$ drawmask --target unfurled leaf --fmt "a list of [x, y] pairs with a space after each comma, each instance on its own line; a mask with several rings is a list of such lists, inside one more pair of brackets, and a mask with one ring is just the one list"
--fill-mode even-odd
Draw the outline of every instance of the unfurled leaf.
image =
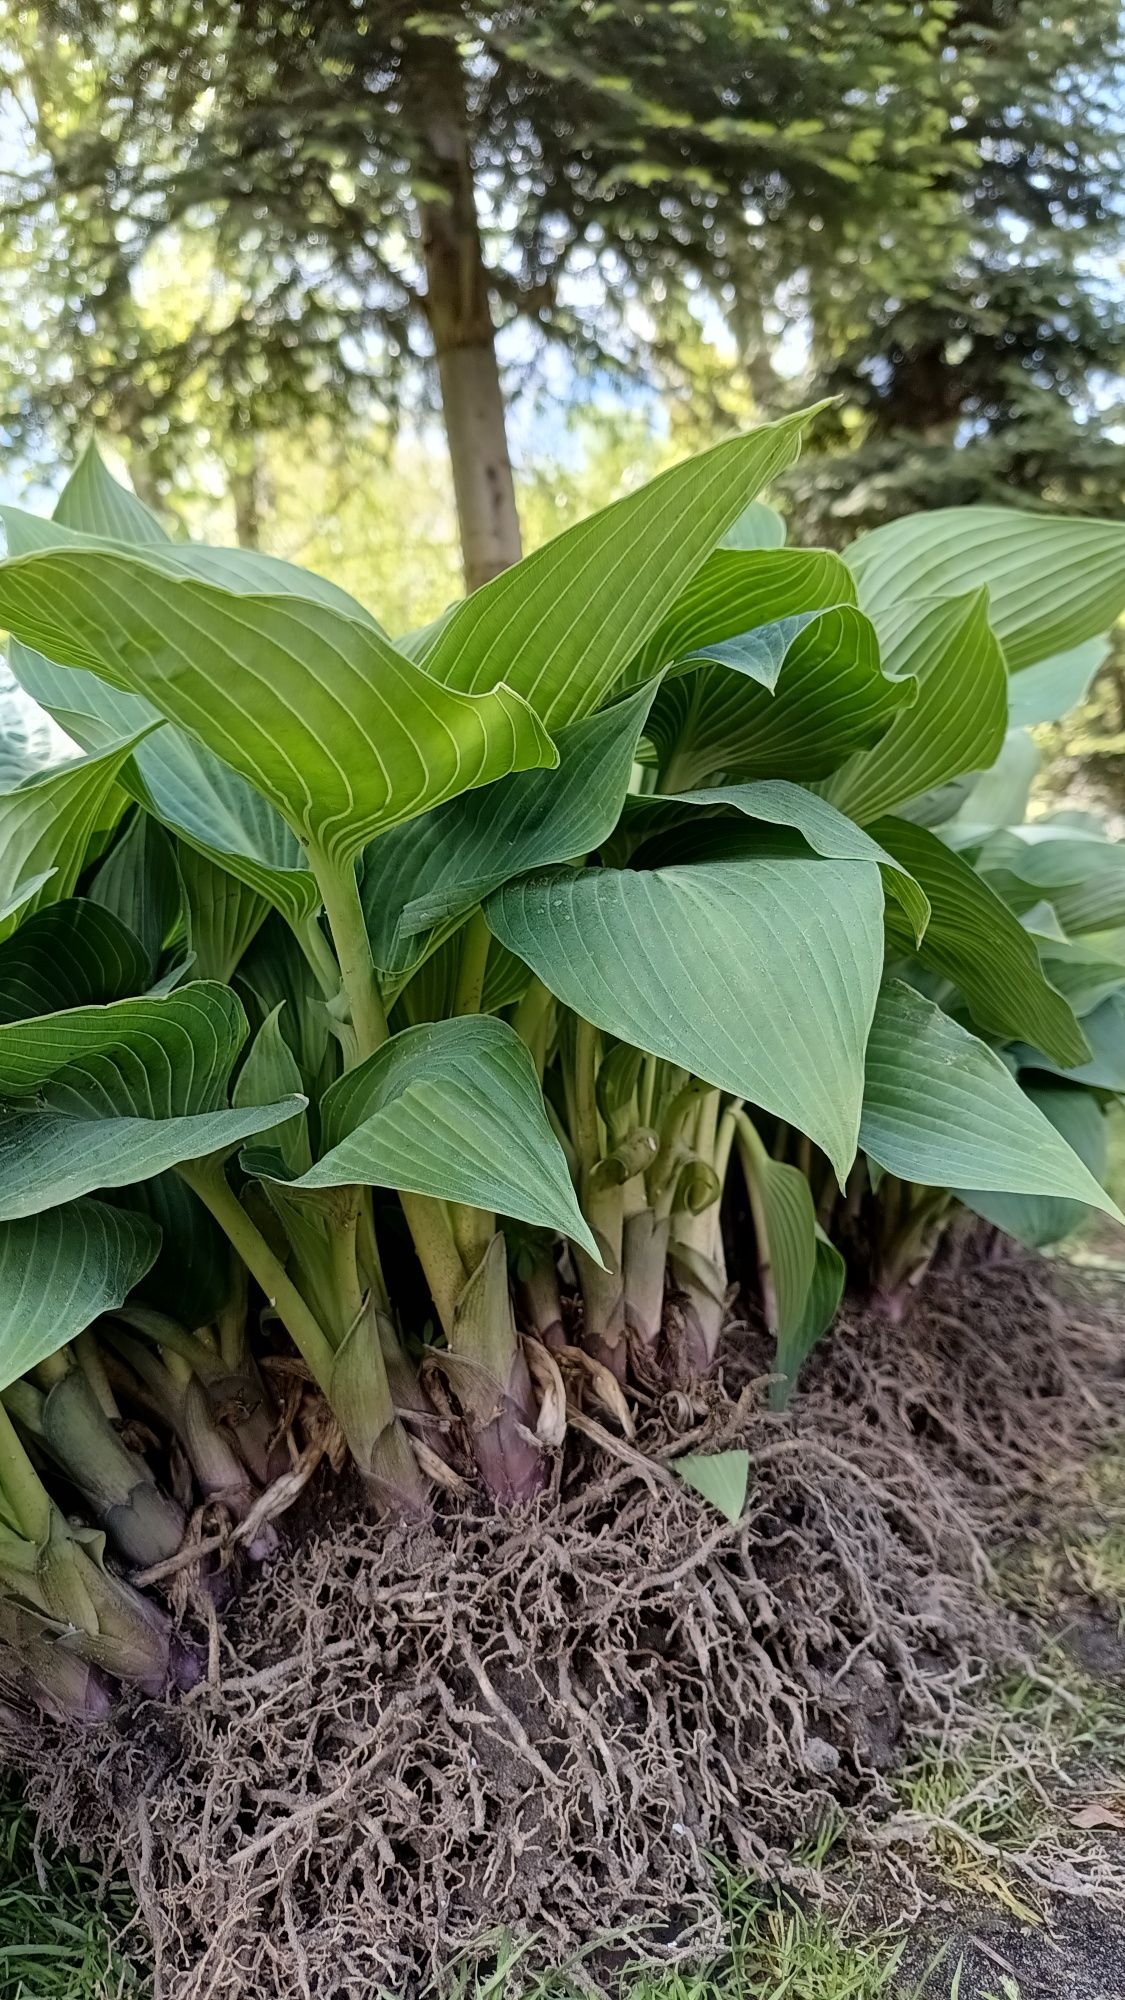
[[815, 853], [827, 859], [872, 861], [883, 869], [884, 888], [900, 903], [916, 940], [924, 933], [930, 909], [924, 892], [905, 867], [870, 835], [817, 794], [785, 780], [762, 780], [743, 784], [719, 785], [666, 797], [650, 794], [629, 801], [631, 825], [643, 831], [647, 823], [658, 829], [680, 826], [690, 819], [691, 811], [719, 814], [730, 808], [751, 821], [795, 830]]
[[[290, 1181], [294, 1188], [313, 1190], [356, 1184], [391, 1187], [433, 1196], [540, 1225], [566, 1235], [596, 1256], [595, 1245], [578, 1206], [562, 1149], [548, 1122], [538, 1078], [526, 1046], [508, 1025], [491, 1017], [468, 1016], [403, 1031], [327, 1091], [322, 1104], [322, 1155], [312, 1167]], [[246, 1155], [247, 1168], [258, 1171], [256, 1156]]]
[[[268, 900], [298, 932], [319, 906], [319, 892], [296, 837], [279, 813], [238, 772], [182, 731], [166, 724], [138, 745], [134, 758], [121, 772], [121, 784], [163, 825]], [[36, 652], [12, 643], [12, 665], [22, 685], [88, 751], [99, 750], [129, 730], [151, 726], [161, 719], [152, 704], [115, 689], [92, 673], [56, 666]]]
[[1013, 672], [1033, 665], [1103, 634], [1125, 608], [1125, 522], [1063, 517], [992, 507], [964, 507], [910, 515], [857, 538], [845, 555], [856, 576], [861, 604], [875, 616], [907, 597], [948, 596], [985, 586], [989, 594], [989, 619]]
[[160, 1173], [179, 1162], [235, 1146], [242, 1139], [277, 1123], [289, 1107], [278, 1105], [230, 1111], [225, 1106], [227, 1080], [247, 1029], [239, 1002], [228, 989], [199, 983], [160, 999], [122, 1000], [107, 1006], [81, 1008], [0, 1026], [0, 1095], [10, 1101], [0, 1114], [0, 1218], [32, 1215], [98, 1189], [123, 1187]]
[[[63, 900], [72, 895], [93, 838], [113, 800], [118, 777], [134, 746], [127, 740], [97, 756], [78, 760], [33, 777], [0, 796], [0, 906], [12, 905], [26, 916], [50, 902]], [[15, 914], [0, 920], [0, 938], [14, 928]], [[28, 883], [40, 884], [24, 896]]]
[[980, 591], [931, 602], [908, 601], [884, 611], [878, 622], [884, 670], [916, 689], [916, 700], [904, 706], [878, 741], [838, 769], [823, 787], [826, 797], [853, 818], [864, 824], [966, 773], [987, 769], [1001, 751], [1007, 726], [1008, 677], [1002, 652], [990, 627], [987, 593]]
[[568, 530], [470, 596], [443, 621], [423, 658], [427, 673], [451, 688], [480, 692], [504, 678], [552, 728], [578, 719], [599, 707], [718, 541], [758, 491], [797, 457], [802, 429], [815, 412], [811, 409], [731, 439], [662, 474], [637, 491]]
[[712, 1454], [684, 1454], [670, 1461], [670, 1468], [732, 1523], [739, 1521], [745, 1507], [749, 1475], [749, 1453], [745, 1450], [735, 1449]]
[[1011, 727], [1025, 728], [1059, 721], [1084, 700], [1095, 675], [1108, 654], [1108, 640], [1104, 636], [1088, 640], [1067, 651], [1039, 661], [1011, 676], [1009, 691], [1009, 722]]
[[95, 443], [90, 441], [59, 496], [54, 512], [54, 521], [69, 529], [135, 545], [167, 544], [170, 538], [155, 515], [127, 488], [110, 473]]
[[144, 993], [150, 978], [151, 960], [138, 939], [113, 912], [88, 899], [70, 899], [43, 908], [0, 945], [0, 1023], [17, 1022], [28, 1017], [112, 1002]]
[[94, 1201], [75, 1201], [46, 1213], [0, 1222], [0, 1391], [83, 1331], [99, 1314], [119, 1307], [154, 1262], [160, 1243], [159, 1229], [146, 1218]]
[[773, 858], [646, 870], [603, 869], [528, 878], [497, 891], [484, 906], [490, 928], [565, 1005], [614, 1036], [665, 1058], [795, 1124], [821, 1146], [843, 1177], [854, 1156], [865, 1044], [882, 964], [882, 887], [876, 867], [863, 863]]
[[233, 570], [222, 586], [185, 572], [182, 554], [158, 549], [130, 550], [77, 540], [12, 558], [0, 566], [0, 617], [17, 639], [65, 667], [89, 670], [118, 689], [140, 697], [235, 769], [267, 799], [304, 841], [340, 868], [380, 830], [423, 812], [448, 797], [516, 770], [554, 762], [554, 748], [530, 706], [494, 679], [487, 692], [469, 696], [440, 685], [393, 647], [371, 620], [339, 610], [318, 595], [233, 587]]
[[826, 777], [860, 748], [878, 742], [898, 710], [915, 699], [913, 683], [889, 679], [882, 669], [875, 630], [862, 614], [847, 606], [816, 613], [791, 636], [772, 692], [731, 666], [702, 666], [664, 681], [647, 727], [659, 756], [661, 790], [679, 793], [720, 777], [726, 780], [778, 777], [806, 780]]
[[[930, 920], [917, 951], [923, 962], [953, 982], [964, 996], [980, 1030], [1035, 1042], [1065, 1066], [1081, 1063], [1088, 1054], [1088, 1043], [1067, 1000], [1053, 988], [1044, 972], [1035, 940], [969, 863], [928, 830], [890, 817], [873, 823], [870, 833], [918, 881], [930, 904]], [[901, 952], [915, 948], [909, 936], [896, 935], [893, 915], [889, 918], [892, 940]]]
[[388, 973], [401, 975], [427, 954], [434, 929], [446, 928], [504, 881], [533, 868], [584, 857], [613, 831], [626, 795], [639, 739], [656, 689], [645, 685], [616, 704], [558, 731], [559, 764], [555, 768], [521, 773], [453, 801], [372, 843], [364, 855], [362, 900], [375, 962]]
[[[744, 552], [725, 547], [713, 551], [673, 604], [629, 665], [628, 680], [643, 680], [673, 662], [682, 662], [694, 656], [723, 659], [725, 655], [707, 649], [746, 642], [742, 672], [772, 689], [789, 643], [797, 634], [793, 624], [832, 607], [855, 604], [855, 582], [841, 557], [819, 550], [763, 550]], [[764, 665], [757, 672], [753, 665], [755, 640]]]
[[889, 981], [881, 995], [870, 1035], [860, 1143], [872, 1160], [901, 1179], [927, 1185], [1073, 1198], [1122, 1220], [1115, 1205], [1067, 1142], [1029, 1099], [999, 1057], [927, 999], [899, 981]]
[[[1061, 1241], [1089, 1218], [1089, 1211], [1085, 1203], [1039, 1195], [957, 1190], [958, 1199], [982, 1218], [1029, 1247], [1041, 1248]], [[1107, 1149], [1106, 1122], [1100, 1106], [1089, 1090], [1062, 1083], [1055, 1085], [1041, 1083], [1025, 1091], [1030, 1102], [1048, 1119], [1099, 1182], [1104, 1181]]]

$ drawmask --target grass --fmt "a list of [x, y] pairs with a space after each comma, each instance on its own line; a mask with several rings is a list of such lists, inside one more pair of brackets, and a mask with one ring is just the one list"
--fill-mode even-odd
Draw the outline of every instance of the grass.
[[1119, 1689], [1085, 1675], [1057, 1648], [1045, 1656], [1042, 1673], [1018, 1678], [997, 1692], [997, 1713], [990, 1727], [955, 1753], [927, 1752], [898, 1775], [896, 1786], [903, 1809], [932, 1822], [932, 1859], [936, 1870], [953, 1888], [996, 1904], [1023, 1923], [1041, 1923], [1043, 1915], [1016, 1869], [1007, 1865], [1006, 1857], [1030, 1854], [1047, 1844], [1057, 1853], [1071, 1848], [1077, 1856], [1088, 1836], [1070, 1824], [1069, 1812], [1090, 1797], [1119, 1792], [1125, 1781], [1125, 1699]]
[[[939, 1959], [908, 1985], [898, 1976], [907, 1939], [880, 1927], [857, 1934], [850, 1908], [835, 1916], [808, 1910], [789, 1896], [764, 1896], [760, 1888], [722, 1870], [718, 1879], [725, 1909], [727, 1944], [716, 1959], [702, 1967], [624, 1972], [607, 1990], [614, 2000], [957, 2000], [958, 1971], [945, 1971]], [[451, 1968], [447, 2000], [503, 2000], [516, 1989], [524, 2000], [583, 2000], [594, 1988], [588, 1967], [581, 1986], [563, 1973], [528, 1979], [520, 1977], [524, 1949], [507, 1933], [498, 1933], [489, 1941], [487, 1960], [477, 1955]]]
[[31, 1818], [12, 1793], [0, 1793], [0, 1997], [4, 2000], [142, 2000], [148, 1984], [132, 1959], [118, 1943], [135, 1917], [135, 1906], [127, 1884], [117, 1880], [104, 1884], [98, 1871], [61, 1852], [47, 1851], [36, 1859]]

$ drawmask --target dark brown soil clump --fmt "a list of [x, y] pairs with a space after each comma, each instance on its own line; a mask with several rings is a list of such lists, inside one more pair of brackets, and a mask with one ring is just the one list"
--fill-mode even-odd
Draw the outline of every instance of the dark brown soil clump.
[[[1075, 1462], [1109, 1441], [1125, 1398], [1112, 1313], [1074, 1290], [1064, 1301], [1037, 1266], [931, 1282], [908, 1328], [846, 1318], [814, 1363], [788, 1417], [766, 1414], [760, 1377], [767, 1353], [753, 1327], [732, 1328], [725, 1383], [693, 1411], [682, 1396], [649, 1410], [637, 1453], [585, 1441], [569, 1456], [559, 1491], [530, 1514], [503, 1520], [462, 1507], [426, 1531], [387, 1531], [336, 1486], [223, 1615], [215, 1674], [178, 1703], [139, 1703], [92, 1736], [38, 1728], [23, 1760], [29, 1796], [63, 1838], [121, 1850], [153, 1933], [160, 2000], [365, 2000], [381, 1987], [407, 1994], [500, 1924], [537, 1939], [523, 1965], [559, 1964], [597, 1935], [631, 1933], [638, 1953], [683, 1956], [720, 1942], [710, 1856], [784, 1876], [790, 1850], [840, 1800], [877, 1819], [888, 1796], [883, 1773], [928, 1736], [960, 1727], [967, 1693], [1025, 1642], [987, 1589], [998, 1538], [1031, 1522]], [[752, 1480], [745, 1518], [732, 1526], [666, 1469], [678, 1451], [748, 1448]]]

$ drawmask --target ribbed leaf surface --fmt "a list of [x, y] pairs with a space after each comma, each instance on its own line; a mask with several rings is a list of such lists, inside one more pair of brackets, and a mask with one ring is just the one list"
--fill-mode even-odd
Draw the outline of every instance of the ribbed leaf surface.
[[880, 997], [869, 1041], [860, 1143], [871, 1159], [900, 1178], [926, 1185], [1069, 1197], [1122, 1219], [1115, 1205], [1062, 1136], [1027, 1097], [998, 1056], [919, 993], [897, 981], [889, 981]]
[[811, 409], [726, 441], [674, 468], [564, 533], [473, 594], [444, 619], [423, 658], [428, 672], [445, 685], [473, 692], [489, 688], [502, 679], [524, 696], [551, 727], [579, 719], [600, 705], [730, 525], [762, 486], [795, 460]]
[[547, 1119], [537, 1074], [526, 1046], [508, 1025], [494, 1018], [469, 1016], [406, 1030], [328, 1090], [322, 1104], [323, 1157], [291, 1184], [306, 1190], [356, 1184], [392, 1187], [442, 1198], [559, 1231], [596, 1255], [595, 1245], [579, 1209], [563, 1151]]
[[646, 870], [604, 869], [526, 879], [498, 891], [485, 905], [487, 921], [499, 940], [524, 960], [563, 1003], [604, 1030], [752, 1101], [811, 1135], [844, 1174], [854, 1156], [865, 1046], [882, 964], [882, 887], [874, 865], [798, 859], [765, 859]]
[[246, 1035], [246, 1019], [234, 994], [220, 986], [197, 984], [160, 999], [122, 1000], [107, 1006], [82, 1008], [0, 1026], [0, 1095], [10, 1101], [0, 1114], [0, 1218], [31, 1215], [102, 1187], [122, 1187], [160, 1173], [179, 1162], [233, 1146], [247, 1136], [277, 1123], [289, 1107], [278, 1105], [226, 1110], [225, 1089], [234, 1059]]
[[1053, 516], [994, 507], [966, 507], [916, 514], [887, 524], [857, 539], [845, 556], [858, 581], [860, 602], [873, 616], [906, 597], [945, 596], [985, 586], [989, 593], [989, 620], [1002, 645], [1010, 668], [1015, 672], [1105, 633], [1125, 608], [1125, 522]]
[[[134, 745], [127, 740], [97, 756], [82, 759], [29, 778], [0, 797], [0, 905], [30, 915], [36, 908], [72, 895], [94, 831], [105, 822], [119, 774]], [[0, 938], [14, 928], [15, 915], [0, 918]]]
[[918, 699], [903, 708], [874, 746], [862, 750], [832, 776], [824, 788], [827, 798], [863, 824], [965, 773], [988, 768], [1001, 751], [1007, 726], [1008, 677], [1001, 649], [990, 627], [987, 596], [983, 591], [931, 603], [907, 602], [884, 613], [878, 622], [885, 671], [915, 685]]
[[111, 911], [88, 899], [70, 899], [47, 907], [25, 920], [17, 931], [0, 946], [0, 1023], [16, 1022], [24, 1018], [116, 1001], [143, 993], [150, 977], [151, 960], [133, 932]]
[[[950, 850], [934, 833], [902, 820], [887, 818], [873, 823], [871, 834], [907, 868], [929, 899], [931, 916], [917, 953], [924, 963], [954, 982], [966, 998], [974, 1020], [983, 1032], [1033, 1041], [1066, 1066], [1082, 1062], [1089, 1053], [1087, 1041], [1068, 1001], [1048, 982], [1033, 937], [962, 856]], [[909, 936], [896, 938], [893, 913], [888, 921], [898, 949], [908, 953], [914, 946]]]
[[[1085, 1204], [1035, 1195], [1012, 1195], [957, 1190], [959, 1200], [987, 1221], [1029, 1247], [1039, 1248], [1058, 1243], [1089, 1218]], [[1105, 1117], [1096, 1099], [1086, 1090], [1064, 1086], [1043, 1086], [1027, 1090], [1028, 1098], [1056, 1128], [1099, 1181], [1104, 1179], [1107, 1147]]]
[[889, 679], [882, 670], [875, 630], [862, 614], [845, 605], [802, 620], [786, 621], [784, 659], [772, 690], [730, 664], [705, 666], [666, 679], [654, 704], [648, 731], [658, 751], [664, 788], [679, 792], [721, 775], [728, 780], [775, 776], [810, 781], [830, 774], [858, 748], [878, 741], [899, 709], [914, 699], [914, 685]]
[[66, 544], [7, 560], [0, 568], [0, 618], [19, 640], [66, 667], [88, 669], [125, 692], [140, 696], [239, 772], [281, 813], [298, 835], [341, 866], [377, 833], [462, 791], [517, 770], [554, 762], [553, 746], [532, 710], [505, 686], [470, 696], [442, 686], [398, 652], [371, 621], [288, 591], [241, 593], [184, 573], [178, 558], [159, 550], [118, 550], [110, 544]]
[[448, 925], [506, 880], [531, 869], [583, 857], [612, 832], [625, 799], [638, 743], [656, 689], [647, 684], [615, 705], [558, 731], [558, 767], [516, 774], [485, 789], [451, 801], [421, 819], [383, 835], [365, 851], [362, 898], [375, 961], [386, 972], [401, 975], [430, 950], [433, 928]]
[[95, 1201], [77, 1201], [43, 1214], [0, 1223], [0, 1391], [76, 1336], [100, 1314], [117, 1308], [154, 1263], [160, 1243], [160, 1231], [148, 1218]]
[[[773, 549], [745, 551], [722, 547], [709, 556], [632, 661], [627, 675], [630, 680], [645, 679], [669, 663], [683, 660], [714, 645], [775, 632], [778, 622], [855, 602], [855, 582], [843, 559], [827, 551]], [[788, 639], [783, 635], [781, 644], [762, 656], [771, 660], [760, 676], [763, 685], [774, 685]]]

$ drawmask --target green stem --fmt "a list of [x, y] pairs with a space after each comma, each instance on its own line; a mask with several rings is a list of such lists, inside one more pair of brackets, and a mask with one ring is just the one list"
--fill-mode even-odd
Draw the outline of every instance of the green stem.
[[769, 1169], [770, 1157], [755, 1127], [745, 1111], [740, 1109], [735, 1120], [739, 1150], [756, 1238], [758, 1272], [764, 1318], [772, 1333], [777, 1329], [777, 1302], [772, 1270], [772, 1254], [764, 1205], [762, 1200], [760, 1177]]
[[21, 1442], [6, 1409], [0, 1400], [0, 1486], [19, 1532], [37, 1547], [45, 1545], [50, 1531], [51, 1507], [49, 1498]]
[[323, 1393], [329, 1397], [335, 1351], [312, 1312], [228, 1184], [222, 1164], [205, 1160], [182, 1163], [176, 1170], [214, 1216], [279, 1315]]
[[400, 1201], [437, 1311], [447, 1335], [452, 1327], [456, 1305], [469, 1275], [457, 1245], [447, 1207], [439, 1201], [400, 1190]]
[[329, 1000], [334, 997], [339, 988], [340, 972], [329, 945], [320, 926], [318, 915], [314, 912], [299, 926], [294, 927], [294, 934], [324, 997]]
[[602, 1143], [596, 1093], [599, 1042], [598, 1030], [580, 1016], [575, 1016], [574, 1119], [573, 1138], [581, 1169], [588, 1175], [601, 1157]]
[[492, 939], [482, 909], [478, 908], [464, 928], [452, 1011], [454, 1015], [478, 1014], [481, 1010], [488, 960]]
[[554, 997], [537, 977], [533, 977], [512, 1015], [512, 1025], [531, 1051], [541, 1082], [546, 1063], [549, 1047], [552, 1011], [554, 1006]]
[[322, 851], [310, 845], [308, 852], [310, 865], [318, 883], [338, 959], [342, 985], [349, 1006], [360, 1063], [371, 1055], [388, 1039], [388, 1027], [360, 899], [354, 864], [348, 861], [341, 869]]

